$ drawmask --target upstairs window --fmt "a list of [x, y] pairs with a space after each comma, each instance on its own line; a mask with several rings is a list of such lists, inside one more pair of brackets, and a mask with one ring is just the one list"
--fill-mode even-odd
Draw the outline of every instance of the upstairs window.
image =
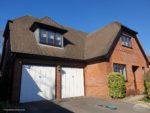
[[54, 41], [55, 37], [54, 39], [55, 35], [54, 32], [49, 31], [48, 40], [48, 44], [50, 45], [54, 45]]
[[63, 45], [62, 46], [63, 43], [62, 42], [63, 38], [62, 40], [62, 35], [59, 33], [51, 31], [45, 30], [40, 29], [39, 42], [39, 43], [53, 46], [58, 47], [62, 47]]
[[132, 47], [131, 42], [131, 37], [124, 35], [121, 36], [122, 44], [123, 45], [130, 48]]
[[114, 70], [113, 68], [114, 72], [118, 72], [122, 74], [124, 77], [126, 82], [127, 78], [126, 69], [126, 65], [120, 64], [115, 64], [117, 63], [113, 64], [113, 66]]
[[39, 31], [41, 32], [40, 35], [40, 43], [45, 44], [47, 44], [47, 39], [48, 33], [44, 30]]
[[56, 38], [55, 41], [56, 46], [59, 46], [60, 48], [62, 41], [61, 34], [57, 33], [55, 35]]

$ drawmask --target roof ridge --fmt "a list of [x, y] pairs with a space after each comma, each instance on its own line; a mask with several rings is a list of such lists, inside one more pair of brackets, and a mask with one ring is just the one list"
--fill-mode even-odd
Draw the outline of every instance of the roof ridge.
[[63, 26], [65, 27], [79, 32], [83, 33], [88, 34], [88, 32], [86, 32], [79, 30], [78, 29], [67, 26]]
[[50, 17], [46, 16], [44, 16], [44, 17], [39, 19], [41, 23], [43, 19], [49, 19], [49, 20], [63, 28], [64, 28], [64, 26], [60, 24]]
[[25, 16], [21, 16], [15, 19], [12, 19], [10, 20], [14, 21], [27, 17], [31, 17], [36, 19], [40, 19], [36, 17], [31, 15], [23, 15]]
[[46, 18], [50, 20], [60, 26], [64, 28], [67, 28], [80, 32], [87, 34], [87, 32], [82, 31], [68, 26], [63, 26], [65, 25], [60, 24], [50, 17], [46, 16], [42, 18], [40, 18], [41, 22], [43, 18], [44, 20]]
[[89, 33], [87, 36], [88, 37], [89, 37], [94, 34], [100, 31], [109, 26], [113, 24], [117, 24], [119, 26], [123, 25], [119, 22], [117, 21], [113, 21], [115, 22], [111, 22], [110, 24], [107, 24], [100, 28], [94, 31]]

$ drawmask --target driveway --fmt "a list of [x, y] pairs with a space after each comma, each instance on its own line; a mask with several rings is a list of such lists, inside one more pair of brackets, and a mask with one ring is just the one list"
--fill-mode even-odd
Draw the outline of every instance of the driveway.
[[[145, 107], [123, 102], [115, 100], [108, 100], [92, 97], [81, 97], [79, 98], [65, 99], [58, 103], [46, 101], [39, 102], [25, 103], [20, 105], [20, 108], [25, 108], [25, 112], [21, 112], [24, 113], [137, 113], [150, 112], [150, 109]], [[113, 105], [117, 106], [117, 108], [116, 110], [112, 110], [108, 108], [104, 107], [105, 105]], [[103, 104], [104, 106], [102, 106]]]

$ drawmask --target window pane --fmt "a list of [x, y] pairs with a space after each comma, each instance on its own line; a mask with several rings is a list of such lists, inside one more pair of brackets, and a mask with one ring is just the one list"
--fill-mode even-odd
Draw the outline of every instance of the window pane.
[[131, 47], [131, 38], [129, 38], [129, 47]]
[[56, 43], [55, 41], [56, 45], [57, 46], [61, 46], [61, 34], [57, 33], [56, 34]]
[[125, 37], [125, 46], [128, 46], [128, 39], [129, 38]]
[[123, 73], [122, 66], [123, 65], [119, 64], [119, 71], [122, 75]]
[[49, 31], [51, 32], [49, 32], [48, 43], [50, 45], [54, 45], [54, 32]]
[[121, 64], [113, 64], [114, 72], [118, 72], [122, 74], [124, 77], [126, 81], [127, 76], [126, 78], [126, 66]]
[[126, 66], [124, 64], [123, 69], [123, 73], [125, 80], [127, 80], [126, 73]]
[[114, 72], [119, 72], [119, 68], [118, 64], [114, 64]]
[[128, 37], [127, 39], [127, 46], [130, 47], [130, 43], [129, 45], [130, 42], [130, 39]]
[[41, 30], [41, 37], [47, 37], [47, 31], [43, 30]]
[[131, 47], [131, 38], [128, 36], [123, 35], [121, 36], [122, 40], [122, 44], [128, 47]]
[[125, 36], [122, 36], [122, 44], [125, 45]]
[[117, 72], [117, 65], [115, 64], [113, 65], [114, 71], [115, 72]]
[[40, 30], [40, 43], [42, 43], [46, 44], [47, 42], [47, 31], [43, 30]]

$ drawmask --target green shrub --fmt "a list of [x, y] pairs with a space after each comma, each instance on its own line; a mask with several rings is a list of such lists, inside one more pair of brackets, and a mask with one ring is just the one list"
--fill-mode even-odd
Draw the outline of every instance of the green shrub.
[[145, 97], [145, 98], [141, 100], [148, 103], [150, 103], [150, 98]]
[[150, 98], [150, 82], [145, 82], [147, 94], [148, 94], [148, 98]]
[[126, 91], [125, 80], [123, 75], [117, 72], [111, 72], [108, 77], [108, 81], [109, 95], [113, 98], [120, 98], [125, 97]]
[[148, 97], [149, 99], [150, 97], [150, 70], [146, 72], [144, 76], [145, 86], [145, 90]]

